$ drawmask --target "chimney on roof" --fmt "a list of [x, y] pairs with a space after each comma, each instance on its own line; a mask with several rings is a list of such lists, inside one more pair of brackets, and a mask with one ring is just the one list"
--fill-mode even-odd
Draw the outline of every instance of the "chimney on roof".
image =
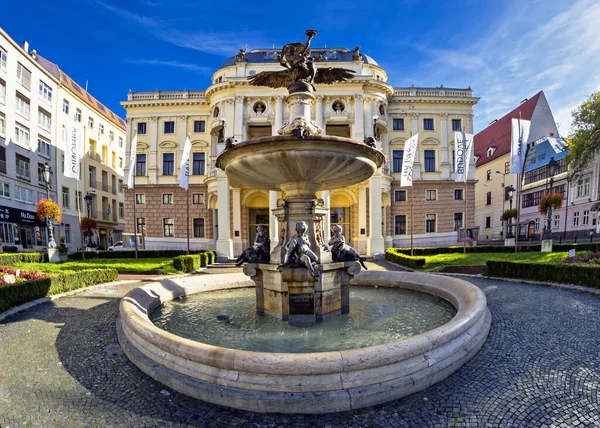
[[27, 42], [26, 40], [22, 42], [22, 48], [27, 54], [29, 51], [29, 45], [28, 40]]

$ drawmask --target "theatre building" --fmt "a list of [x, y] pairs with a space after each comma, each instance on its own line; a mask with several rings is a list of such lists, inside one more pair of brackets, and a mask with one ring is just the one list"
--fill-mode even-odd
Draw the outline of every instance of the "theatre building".
[[[257, 49], [228, 59], [212, 76], [212, 84], [203, 90], [131, 92], [122, 104], [127, 111], [127, 159], [130, 155], [132, 138], [137, 134], [136, 187], [125, 191], [125, 232], [132, 233], [136, 224], [139, 243], [148, 249], [186, 248], [188, 226], [192, 248], [213, 248], [223, 257], [232, 258], [253, 242], [256, 225], [269, 225], [271, 241], [276, 241], [278, 232], [271, 211], [282, 194], [243, 186], [233, 187], [224, 173], [215, 166], [215, 158], [225, 148], [224, 139], [234, 137], [237, 142], [276, 134], [290, 116], [284, 99], [288, 92], [283, 88], [275, 89], [248, 85], [248, 77], [265, 70], [280, 70], [275, 49]], [[472, 132], [473, 107], [477, 102], [470, 89], [406, 87], [397, 89], [387, 83], [387, 72], [366, 54], [342, 48], [314, 48], [313, 55], [322, 54], [322, 62], [315, 63], [317, 67], [334, 66], [354, 70], [355, 76], [352, 80], [331, 85], [316, 85], [313, 118], [326, 134], [363, 141], [365, 137], [375, 137], [379, 148], [385, 153], [386, 161], [373, 177], [357, 185], [318, 193], [331, 213], [328, 224], [342, 224], [347, 241], [362, 254], [371, 255], [381, 253], [388, 247], [409, 246], [412, 233], [415, 246], [447, 245], [456, 243], [456, 229], [464, 224], [473, 225], [475, 171], [473, 159], [468, 184], [454, 182], [454, 133], [457, 129]], [[419, 146], [414, 168], [412, 188], [400, 188], [400, 170], [405, 140], [419, 132]], [[177, 183], [182, 150], [188, 134], [192, 143], [190, 162], [189, 223], [186, 222], [186, 193]]]

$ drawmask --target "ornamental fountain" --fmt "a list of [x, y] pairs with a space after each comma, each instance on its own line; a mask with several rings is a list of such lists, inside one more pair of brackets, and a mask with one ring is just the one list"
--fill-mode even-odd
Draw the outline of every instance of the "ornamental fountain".
[[[383, 164], [384, 156], [368, 138], [363, 142], [325, 135], [311, 118], [314, 84], [350, 80], [354, 72], [339, 68], [315, 68], [308, 46], [317, 31], [307, 30], [308, 42], [286, 44], [278, 58], [285, 70], [259, 73], [249, 79], [256, 86], [287, 87], [290, 118], [279, 131], [279, 135], [230, 144], [217, 158], [217, 166], [224, 170], [233, 185], [284, 192], [273, 212], [278, 221], [279, 241], [271, 244], [265, 227], [259, 226], [255, 243], [236, 260], [250, 280], [240, 275], [202, 275], [156, 282], [131, 290], [121, 302], [117, 328], [118, 339], [127, 357], [148, 375], [178, 391], [204, 401], [251, 411], [291, 413], [322, 413], [355, 409], [390, 401], [421, 390], [449, 376], [477, 353], [487, 338], [491, 319], [484, 294], [475, 286], [459, 279], [421, 273], [359, 271], [364, 260], [345, 242], [339, 226], [333, 227], [333, 237], [325, 242], [322, 218], [330, 213], [316, 196], [317, 191], [344, 187], [365, 181]], [[422, 319], [412, 332], [387, 333]], [[418, 309], [403, 304], [425, 298], [430, 301]], [[243, 291], [254, 286], [255, 294], [243, 302]], [[447, 315], [432, 323], [427, 320], [442, 311]], [[200, 303], [200, 309], [185, 309], [195, 301]], [[218, 312], [231, 307], [232, 317]], [[350, 313], [350, 294], [357, 302]], [[387, 312], [380, 309], [387, 304]]]

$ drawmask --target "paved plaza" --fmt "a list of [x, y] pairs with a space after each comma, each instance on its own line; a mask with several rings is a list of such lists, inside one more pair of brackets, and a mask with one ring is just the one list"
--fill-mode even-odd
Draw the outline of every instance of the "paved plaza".
[[448, 378], [424, 391], [385, 405], [350, 412], [322, 415], [289, 415], [252, 413], [215, 406], [182, 395], [159, 384], [138, 370], [123, 354], [117, 342], [115, 327], [119, 298], [139, 283], [101, 288], [41, 305], [0, 323], [0, 427], [118, 427], [188, 426], [289, 427], [389, 427], [452, 426], [483, 427], [600, 426], [600, 297], [575, 291], [484, 279], [467, 279], [485, 291], [493, 318], [490, 335], [482, 350], [462, 368]]

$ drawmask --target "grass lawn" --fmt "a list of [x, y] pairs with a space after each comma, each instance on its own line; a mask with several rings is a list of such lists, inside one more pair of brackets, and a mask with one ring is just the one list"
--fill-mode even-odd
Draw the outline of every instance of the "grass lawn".
[[102, 268], [111, 268], [115, 269], [120, 273], [154, 273], [157, 269], [161, 269], [171, 273], [177, 273], [172, 266], [172, 258], [150, 258], [148, 259], [94, 259], [82, 261], [71, 261], [60, 263], [15, 263], [11, 265], [15, 268], [19, 268], [34, 271], [52, 273], [61, 273], [72, 272], [85, 269]]
[[[523, 253], [458, 253], [440, 254], [432, 256], [424, 256], [426, 263], [421, 270], [439, 270], [446, 266], [485, 266], [487, 260], [494, 259], [540, 263], [558, 263], [568, 256], [568, 252], [554, 252], [550, 253], [532, 252], [525, 252]], [[576, 254], [582, 255], [588, 252], [583, 251]]]

